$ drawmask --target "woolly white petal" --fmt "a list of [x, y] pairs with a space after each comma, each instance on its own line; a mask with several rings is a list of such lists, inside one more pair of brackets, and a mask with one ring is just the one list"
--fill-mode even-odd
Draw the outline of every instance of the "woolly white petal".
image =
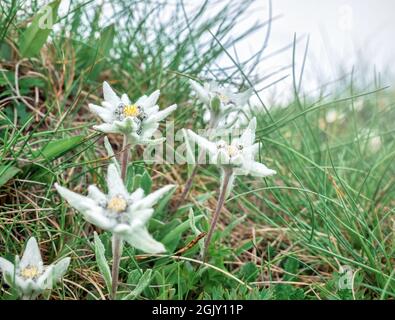
[[128, 96], [126, 95], [128, 94], [122, 94], [121, 99], [122, 103], [126, 105], [130, 105], [131, 103], [131, 102]]
[[80, 213], [84, 214], [83, 215], [86, 221], [104, 230], [111, 230], [116, 222], [114, 221], [116, 220], [109, 219], [105, 214], [104, 209], [100, 207], [96, 207], [96, 209], [92, 210], [88, 210]]
[[145, 197], [141, 200], [131, 205], [131, 211], [135, 210], [139, 210], [145, 208], [149, 208], [156, 204], [165, 194], [175, 187], [175, 185], [167, 185], [157, 190]]
[[155, 105], [149, 108], [144, 108], [144, 112], [146, 113], [147, 117], [149, 117], [154, 114], [158, 112], [159, 110], [159, 106], [157, 105]]
[[143, 139], [147, 139], [151, 138], [153, 134], [154, 134], [157, 129], [158, 131], [159, 124], [158, 122], [148, 123], [143, 122], [143, 128], [141, 134], [141, 138]]
[[94, 124], [93, 129], [106, 133], [121, 133], [121, 132], [115, 125], [107, 123], [104, 123], [99, 125], [95, 125]]
[[103, 92], [104, 100], [110, 103], [114, 106], [116, 106], [120, 104], [121, 100], [113, 90], [107, 82], [103, 82]]
[[105, 109], [113, 113], [114, 113], [114, 112], [118, 106], [119, 105], [114, 105], [106, 101], [102, 101], [101, 104]]
[[253, 92], [253, 90], [254, 89], [250, 88], [245, 91], [241, 93], [237, 94], [234, 94], [232, 98], [237, 106], [241, 106], [246, 104], [250, 98]]
[[52, 274], [52, 280], [55, 282], [59, 281], [64, 275], [66, 272], [69, 266], [71, 259], [70, 257], [67, 257], [62, 259], [54, 265], [53, 271]]
[[250, 175], [261, 177], [265, 177], [270, 176], [276, 174], [276, 171], [272, 170], [268, 168], [264, 165], [258, 162], [252, 161], [250, 162], [248, 162], [244, 163], [244, 169], [247, 170]]
[[132, 220], [136, 219], [139, 220], [142, 226], [146, 224], [153, 214], [154, 213], [154, 209], [152, 208], [147, 208], [149, 209], [137, 210], [130, 210], [129, 213], [131, 217]]
[[90, 185], [88, 188], [88, 197], [95, 201], [97, 203], [99, 203], [103, 201], [106, 201], [106, 195], [102, 192], [94, 185]]
[[256, 118], [254, 117], [250, 122], [248, 126], [244, 131], [240, 138], [240, 142], [244, 147], [248, 147], [253, 145], [255, 139], [256, 123]]
[[152, 123], [159, 122], [164, 119], [171, 113], [177, 109], [177, 105], [175, 104], [173, 105], [172, 105], [163, 110], [151, 115], [151, 116], [146, 119], [145, 122], [147, 124]]
[[5, 274], [10, 277], [13, 277], [15, 269], [13, 264], [7, 260], [3, 258], [0, 257], [0, 271], [4, 274]]
[[123, 240], [124, 240], [134, 247], [143, 251], [147, 253], [158, 253], [165, 252], [166, 250], [163, 244], [157, 241], [151, 236], [146, 228], [136, 228], [133, 232], [127, 235], [122, 236]]
[[23, 269], [29, 266], [32, 266], [41, 267], [43, 263], [42, 260], [40, 250], [37, 241], [34, 237], [31, 237], [28, 241], [26, 245], [26, 247], [20, 262], [19, 267]]
[[210, 99], [209, 92], [203, 87], [198, 83], [195, 81], [190, 79], [189, 82], [191, 86], [196, 93], [198, 97], [201, 101], [204, 104], [208, 106], [210, 101]]
[[203, 121], [204, 123], [208, 123], [209, 122], [211, 118], [211, 114], [210, 110], [206, 109], [204, 112], [203, 117]]
[[97, 205], [95, 201], [88, 197], [85, 197], [69, 190], [56, 184], [55, 186], [60, 195], [74, 208], [83, 214], [84, 218], [89, 222], [105, 230], [107, 230], [113, 226], [113, 222], [104, 215], [103, 208]]
[[144, 190], [141, 188], [139, 188], [135, 190], [129, 197], [129, 199], [132, 203], [140, 200], [144, 197]]
[[54, 266], [52, 265], [50, 266], [48, 266], [44, 273], [38, 277], [33, 287], [35, 291], [43, 291], [47, 289], [52, 289], [53, 282], [52, 279], [53, 270]]
[[[108, 193], [110, 198], [115, 197], [113, 196], [121, 195], [127, 199], [128, 195], [126, 188], [120, 175], [119, 172], [114, 164], [110, 164], [108, 167], [107, 175], [107, 179]], [[125, 151], [128, 152], [129, 150]]]
[[203, 137], [198, 135], [192, 131], [188, 129], [187, 131], [189, 136], [191, 140], [198, 144], [200, 147], [201, 148], [208, 151], [211, 155], [214, 155], [217, 151], [217, 149], [216, 144], [210, 141]]
[[97, 205], [94, 200], [76, 193], [70, 190], [55, 183], [55, 187], [58, 192], [72, 207], [81, 212], [83, 212], [87, 210], [94, 210], [97, 206]]
[[100, 117], [104, 122], [111, 123], [113, 120], [113, 112], [103, 107], [98, 106], [93, 104], [89, 104], [89, 107], [90, 111], [94, 113]]
[[260, 149], [259, 143], [256, 143], [249, 147], [246, 147], [244, 150], [245, 154], [249, 154], [252, 156], [248, 157], [252, 159], [250, 160], [253, 160], [258, 152], [259, 152], [259, 147]]
[[141, 106], [145, 109], [149, 109], [154, 106], [157, 102], [159, 98], [160, 94], [160, 90], [156, 90], [147, 98], [141, 103]]

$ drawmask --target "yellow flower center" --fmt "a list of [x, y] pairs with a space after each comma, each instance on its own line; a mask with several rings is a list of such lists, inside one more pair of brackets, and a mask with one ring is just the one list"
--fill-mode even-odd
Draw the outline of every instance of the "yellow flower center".
[[226, 104], [229, 103], [230, 100], [229, 97], [223, 94], [219, 94], [218, 96], [222, 103]]
[[229, 156], [232, 157], [239, 153], [239, 149], [232, 145], [228, 146], [227, 145], [226, 149]]
[[107, 209], [108, 209], [116, 213], [124, 212], [126, 210], [127, 204], [126, 200], [120, 197], [114, 197], [108, 202]]
[[37, 267], [35, 266], [28, 266], [20, 271], [21, 276], [26, 279], [31, 279], [38, 276], [39, 275], [39, 271]]
[[133, 105], [128, 105], [124, 107], [123, 112], [125, 117], [137, 117], [140, 113], [140, 111], [137, 105], [135, 104], [131, 104]]

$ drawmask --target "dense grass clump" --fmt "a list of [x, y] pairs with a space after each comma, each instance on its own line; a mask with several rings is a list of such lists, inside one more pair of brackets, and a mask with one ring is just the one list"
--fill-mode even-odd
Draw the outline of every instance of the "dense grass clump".
[[[346, 76], [339, 90], [313, 97], [300, 92], [297, 71], [295, 67], [288, 70], [295, 80], [294, 98], [286, 105], [251, 106], [250, 115], [258, 119], [257, 139], [261, 144], [259, 158], [278, 173], [268, 180], [251, 177], [237, 179], [209, 248], [210, 259], [206, 265], [200, 260], [197, 237], [208, 229], [208, 223], [215, 206], [219, 180], [218, 170], [209, 164], [200, 168], [187, 202], [176, 210], [175, 205], [190, 171], [187, 165], [146, 163], [141, 161], [142, 149], [136, 149], [127, 174], [128, 187], [131, 191], [141, 185], [147, 192], [169, 183], [179, 185], [174, 194], [161, 201], [150, 224], [150, 230], [170, 251], [164, 255], [145, 255], [129, 246], [124, 248], [120, 274], [120, 294], [126, 295], [136, 288], [136, 294], [128, 297], [143, 299], [391, 299], [395, 298], [394, 249], [395, 142], [393, 138], [394, 92], [377, 80], [368, 87], [357, 88], [353, 74]], [[126, 92], [133, 99], [157, 89], [161, 89], [160, 106], [179, 104], [174, 116], [175, 129], [188, 128], [197, 130], [203, 127], [203, 109], [191, 91], [188, 79], [215, 80], [232, 84], [240, 90], [259, 84], [263, 77], [253, 72], [268, 44], [263, 38], [262, 50], [245, 61], [240, 61], [233, 51], [235, 45], [257, 30], [272, 32], [271, 17], [241, 32], [235, 33], [235, 26], [248, 17], [252, 1], [204, 1], [195, 10], [185, 1], [105, 1], [103, 5], [83, 0], [74, 1], [62, 16], [56, 14], [59, 1], [51, 2], [53, 18], [57, 23], [53, 28], [32, 30], [42, 4], [37, 1], [6, 0], [0, 3], [0, 256], [10, 259], [20, 253], [27, 238], [34, 236], [39, 240], [44, 259], [52, 262], [63, 256], [71, 257], [71, 266], [61, 286], [52, 292], [50, 299], [104, 299], [109, 296], [96, 262], [93, 244], [94, 231], [98, 232], [107, 252], [111, 252], [110, 235], [92, 226], [60, 199], [53, 186], [57, 182], [83, 194], [88, 184], [94, 183], [105, 190], [105, 172], [110, 161], [103, 144], [103, 135], [91, 129], [98, 121], [88, 109], [88, 102], [99, 103], [101, 99], [101, 83], [106, 80], [119, 92]], [[350, 285], [345, 288], [338, 285], [345, 279], [341, 271], [344, 266], [353, 270]], [[0, 299], [15, 299], [13, 291], [0, 281]], [[121, 151], [122, 137], [109, 135], [116, 153]], [[232, 62], [232, 66], [222, 67], [218, 64], [225, 56]], [[150, 279], [144, 284], [141, 279], [148, 271]], [[272, 82], [279, 81], [273, 72]]]

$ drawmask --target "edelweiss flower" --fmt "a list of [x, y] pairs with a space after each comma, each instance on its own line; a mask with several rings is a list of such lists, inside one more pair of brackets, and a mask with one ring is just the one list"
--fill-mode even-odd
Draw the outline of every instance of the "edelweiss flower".
[[98, 115], [105, 123], [92, 127], [95, 129], [107, 133], [120, 133], [127, 136], [130, 144], [149, 144], [156, 143], [163, 140], [151, 140], [152, 136], [159, 126], [159, 122], [165, 118], [177, 108], [175, 104], [159, 112], [159, 106], [156, 104], [160, 94], [159, 90], [154, 91], [149, 97], [145, 95], [141, 97], [133, 104], [125, 93], [120, 97], [115, 93], [107, 82], [103, 82], [103, 90], [104, 100], [101, 107], [93, 104], [89, 104], [90, 110]]
[[0, 257], [0, 270], [6, 283], [12, 287], [15, 287], [22, 298], [27, 299], [34, 299], [43, 292], [48, 289], [52, 289], [53, 285], [60, 280], [65, 273], [70, 263], [70, 258], [64, 258], [57, 263], [49, 266], [44, 266], [36, 239], [33, 237], [28, 240], [23, 256], [20, 260], [18, 255], [15, 260], [15, 265], [8, 261]]
[[82, 213], [87, 221], [101, 228], [101, 229], [110, 231], [133, 246], [148, 253], [156, 253], [166, 251], [163, 244], [153, 239], [146, 227], [147, 222], [154, 212], [152, 206], [156, 204], [162, 196], [175, 187], [172, 185], [168, 185], [144, 197], [144, 191], [140, 188], [135, 191], [131, 194], [128, 193], [117, 168], [113, 163], [108, 166], [107, 183], [109, 192], [107, 196], [95, 186], [91, 184], [88, 188], [88, 196], [83, 196], [67, 189], [56, 184], [55, 186], [60, 195], [73, 207]]
[[276, 174], [276, 171], [269, 169], [264, 165], [254, 160], [255, 156], [259, 149], [259, 143], [254, 143], [255, 137], [256, 123], [256, 119], [253, 118], [243, 133], [240, 138], [233, 139], [231, 143], [229, 144], [222, 140], [216, 142], [212, 142], [205, 138], [196, 134], [190, 130], [187, 131], [192, 140], [196, 142], [200, 147], [208, 152], [212, 163], [216, 164], [223, 168], [232, 168], [234, 175], [247, 175], [249, 174], [255, 176], [264, 177]]
[[249, 89], [241, 93], [233, 93], [229, 87], [220, 87], [217, 82], [204, 83], [203, 86], [193, 80], [189, 80], [192, 87], [196, 92], [199, 98], [206, 108], [203, 118], [205, 122], [210, 122], [214, 126], [218, 125], [219, 121], [231, 112], [237, 110], [245, 105], [248, 101], [252, 93], [252, 89]]
[[234, 129], [236, 128], [241, 129], [247, 127], [251, 119], [256, 115], [263, 114], [265, 111], [263, 106], [258, 104], [250, 104], [252, 105], [247, 105], [234, 111], [232, 111], [228, 114], [218, 123], [218, 127], [223, 128], [230, 128]]

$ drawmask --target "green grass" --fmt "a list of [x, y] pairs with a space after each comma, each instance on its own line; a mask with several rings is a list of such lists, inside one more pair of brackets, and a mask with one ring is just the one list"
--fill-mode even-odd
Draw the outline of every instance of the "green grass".
[[[179, 185], [173, 197], [162, 202], [150, 224], [150, 229], [156, 238], [167, 246], [170, 255], [146, 257], [129, 246], [125, 247], [121, 264], [120, 293], [126, 295], [136, 288], [143, 274], [150, 275], [149, 285], [135, 292], [132, 298], [147, 299], [393, 299], [395, 295], [394, 250], [394, 167], [395, 150], [393, 126], [395, 93], [377, 80], [368, 87], [358, 88], [352, 75], [340, 83], [336, 92], [316, 98], [298, 93], [300, 69], [288, 70], [295, 80], [295, 99], [286, 106], [267, 105], [268, 110], [256, 114], [258, 121], [257, 140], [261, 142], [260, 159], [279, 174], [267, 179], [248, 177], [239, 178], [222, 214], [209, 251], [210, 259], [207, 265], [201, 264], [198, 244], [179, 255], [173, 255], [194, 239], [200, 231], [207, 231], [209, 219], [215, 207], [219, 172], [211, 165], [200, 169], [187, 203], [174, 213], [172, 208], [188, 176], [187, 165], [151, 164], [140, 161], [141, 150], [135, 151], [129, 171], [129, 188], [135, 188], [143, 174], [151, 176], [153, 190], [169, 182]], [[239, 61], [233, 50], [234, 44], [257, 30], [267, 30], [271, 24], [264, 21], [237, 37], [233, 32], [235, 26], [247, 17], [251, 1], [232, 1], [215, 17], [207, 19], [206, 13], [214, 3], [207, 1], [200, 10], [187, 16], [183, 1], [171, 1], [165, 6], [156, 1], [148, 2], [111, 1], [114, 11], [111, 17], [104, 16], [104, 29], [99, 22], [104, 10], [88, 1], [74, 1], [71, 8], [36, 53], [33, 47], [21, 51], [23, 35], [39, 8], [35, 1], [1, 1], [0, 9], [0, 256], [10, 259], [22, 252], [26, 238], [34, 235], [39, 239], [45, 261], [50, 262], [64, 256], [72, 257], [72, 264], [61, 286], [52, 292], [51, 299], [103, 299], [109, 296], [94, 256], [94, 231], [98, 232], [106, 248], [107, 258], [111, 260], [110, 235], [95, 228], [60, 199], [53, 186], [57, 182], [79, 192], [85, 192], [88, 184], [95, 183], [105, 189], [104, 174], [109, 161], [103, 146], [103, 136], [90, 129], [98, 120], [88, 111], [87, 103], [101, 101], [101, 82], [107, 80], [120, 92], [127, 92], [132, 99], [161, 88], [160, 106], [176, 103], [180, 105], [174, 116], [176, 130], [186, 127], [196, 129], [203, 127], [201, 106], [191, 93], [187, 78], [213, 79], [234, 83], [241, 89], [257, 82], [252, 74], [254, 67], [263, 58], [260, 51], [248, 61]], [[338, 289], [339, 267], [346, 264], [354, 270], [353, 289]], [[329, 124], [325, 118], [331, 109], [344, 114], [344, 118]], [[7, 286], [0, 282], [0, 299], [16, 298]], [[222, 56], [231, 57], [235, 65], [223, 69], [217, 63]], [[110, 139], [116, 152], [120, 151], [121, 137], [111, 134]], [[372, 136], [379, 136], [382, 144], [376, 151], [372, 145]]]

